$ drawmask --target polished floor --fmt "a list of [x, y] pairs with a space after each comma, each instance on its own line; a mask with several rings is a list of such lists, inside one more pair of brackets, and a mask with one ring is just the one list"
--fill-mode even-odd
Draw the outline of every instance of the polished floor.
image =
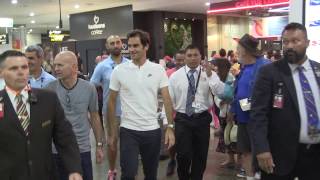
[[[211, 137], [209, 149], [208, 159], [207, 164], [207, 168], [203, 179], [206, 180], [236, 180], [241, 179], [236, 177], [236, 172], [237, 171], [218, 167], [224, 161], [225, 155], [220, 153], [215, 153], [215, 148], [217, 143], [217, 139], [213, 137], [213, 130], [211, 133]], [[94, 180], [106, 180], [106, 175], [108, 168], [108, 164], [106, 158], [103, 164], [98, 164], [100, 165], [95, 164], [94, 154], [92, 154], [93, 160]], [[178, 178], [175, 173], [175, 175], [171, 177], [166, 177], [166, 169], [168, 161], [169, 160], [164, 160], [166, 161], [160, 161], [159, 163], [158, 176], [158, 180], [178, 180]], [[143, 180], [143, 175], [141, 166], [140, 166], [137, 178], [137, 180]], [[95, 143], [93, 139], [92, 142], [92, 147], [95, 147]], [[117, 165], [118, 167], [118, 172], [120, 172], [119, 162]], [[92, 149], [92, 153], [96, 150]], [[117, 179], [121, 179], [118, 176]], [[92, 134], [91, 132], [91, 136], [92, 138]]]

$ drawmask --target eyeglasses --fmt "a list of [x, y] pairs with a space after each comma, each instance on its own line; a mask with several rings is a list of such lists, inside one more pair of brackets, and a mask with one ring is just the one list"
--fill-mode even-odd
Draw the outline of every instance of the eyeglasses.
[[69, 92], [67, 92], [66, 95], [66, 103], [67, 101], [66, 107], [69, 109], [67, 110], [71, 110], [71, 100], [69, 94]]

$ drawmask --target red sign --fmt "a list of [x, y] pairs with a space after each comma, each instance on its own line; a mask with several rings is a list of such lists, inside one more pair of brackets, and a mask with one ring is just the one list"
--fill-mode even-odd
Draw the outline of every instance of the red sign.
[[211, 9], [207, 11], [208, 14], [215, 13], [229, 12], [243, 10], [261, 8], [266, 8], [278, 6], [288, 6], [289, 4], [289, 0], [239, 0], [237, 1], [233, 1], [217, 3], [211, 4], [210, 8]]

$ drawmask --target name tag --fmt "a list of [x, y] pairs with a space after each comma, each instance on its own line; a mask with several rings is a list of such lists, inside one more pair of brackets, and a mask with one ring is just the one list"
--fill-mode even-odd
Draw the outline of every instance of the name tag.
[[273, 100], [273, 108], [280, 109], [284, 108], [283, 107], [284, 101], [283, 95], [279, 94], [275, 94]]
[[199, 113], [200, 111], [200, 106], [201, 108], [200, 103], [198, 103], [194, 101], [192, 104], [192, 107], [195, 108], [195, 113]]
[[251, 103], [249, 99], [247, 98], [239, 100], [240, 108], [241, 106], [242, 111], [247, 111], [251, 110]]

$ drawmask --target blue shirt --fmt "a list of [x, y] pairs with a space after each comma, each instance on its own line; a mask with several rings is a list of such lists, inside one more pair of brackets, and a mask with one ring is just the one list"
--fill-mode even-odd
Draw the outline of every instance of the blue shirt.
[[36, 79], [31, 76], [29, 78], [29, 82], [31, 87], [34, 88], [43, 88], [47, 86], [47, 84], [48, 84], [52, 81], [56, 80], [56, 78], [47, 72], [42, 68], [41, 69], [41, 75]]
[[[103, 90], [103, 103], [102, 112], [105, 116], [107, 110], [107, 106], [106, 105], [108, 100], [109, 88], [111, 74], [115, 66], [117, 66], [117, 64], [113, 61], [111, 56], [108, 57], [108, 58], [99, 63], [96, 67], [90, 80], [90, 82], [91, 82], [96, 85], [96, 86], [101, 85]], [[121, 108], [120, 99], [118, 95], [117, 99], [116, 108], [116, 116], [121, 116]], [[122, 57], [121, 63], [124, 63], [129, 61], [129, 59]]]
[[258, 57], [255, 64], [244, 65], [238, 77], [237, 78], [235, 85], [235, 93], [233, 102], [230, 111], [234, 113], [236, 117], [236, 120], [241, 123], [248, 123], [249, 119], [249, 112], [251, 111], [242, 111], [241, 107], [240, 106], [239, 100], [247, 98], [250, 100], [253, 89], [254, 82], [258, 71], [261, 66], [270, 62], [262, 57], [259, 58]]

